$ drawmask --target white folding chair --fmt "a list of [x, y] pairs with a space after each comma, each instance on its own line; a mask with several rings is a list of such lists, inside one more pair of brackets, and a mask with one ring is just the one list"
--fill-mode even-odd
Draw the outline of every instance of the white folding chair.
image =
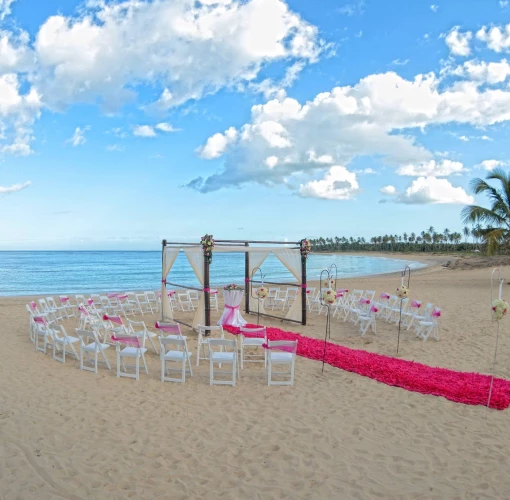
[[[266, 327], [258, 328], [249, 328], [241, 327], [240, 330], [240, 366], [242, 370], [244, 366], [244, 362], [263, 362], [265, 368], [267, 365], [267, 350], [262, 347], [267, 341]], [[262, 349], [262, 353], [258, 354], [254, 353], [250, 354], [246, 352], [246, 347], [251, 348]]]
[[128, 294], [124, 293], [125, 294], [121, 294], [117, 295], [118, 306], [117, 309], [120, 313], [121, 310], [126, 316], [129, 315], [134, 315], [136, 311], [136, 307], [134, 306], [133, 302], [129, 300], [129, 298]]
[[[188, 351], [187, 346], [186, 339], [182, 337], [173, 336], [173, 338], [169, 337], [164, 338], [160, 338], [161, 382], [167, 381], [185, 383], [186, 371], [189, 371], [191, 377], [193, 375], [190, 358], [193, 354]], [[167, 368], [167, 362], [177, 363], [181, 363], [181, 368]], [[176, 372], [181, 374], [180, 378], [170, 377], [168, 376], [168, 372]], [[189, 370], [185, 369], [188, 365]]]
[[[104, 351], [110, 347], [109, 345], [100, 342], [95, 331], [92, 331], [80, 329], [76, 329], [76, 332], [80, 340], [80, 370], [91, 371], [97, 374], [97, 369], [99, 360], [97, 355], [101, 354], [103, 361], [109, 370], [112, 369]], [[86, 355], [89, 362], [91, 365], [93, 362], [93, 368], [84, 365], [84, 354]], [[93, 361], [91, 357], [91, 356], [93, 356]]]
[[198, 291], [194, 290], [188, 290], [187, 293], [189, 299], [192, 305], [192, 309], [194, 310], [198, 308], [199, 302], [199, 296]]
[[161, 322], [157, 321], [154, 327], [159, 330], [160, 338], [188, 338], [182, 335], [181, 329], [179, 323], [171, 323]]
[[[236, 340], [216, 339], [209, 338], [208, 340], [210, 367], [210, 385], [236, 385], [236, 375], [240, 378], [237, 345]], [[218, 371], [213, 368], [216, 363], [220, 367], [224, 364], [232, 366], [232, 370], [227, 372], [223, 371]], [[215, 374], [226, 375], [231, 375], [231, 379], [227, 380], [214, 378]], [[220, 350], [215, 350], [217, 348]]]
[[46, 314], [49, 320], [50, 321], [54, 322], [58, 322], [58, 319], [56, 315], [56, 311], [54, 308], [50, 308], [48, 304], [45, 299], [40, 299], [38, 300], [39, 304], [39, 311], [42, 313]]
[[185, 311], [193, 311], [194, 309], [193, 304], [188, 294], [186, 293], [180, 293], [178, 294], [177, 295], [177, 299], [179, 307], [180, 310]]
[[280, 288], [278, 287], [269, 287], [268, 291], [267, 304], [268, 307], [274, 305], [274, 298], [279, 294]]
[[[199, 366], [199, 360], [209, 360], [209, 350], [207, 356], [204, 348], [208, 347], [208, 341], [211, 337], [212, 332], [219, 332], [220, 336], [219, 339], [224, 339], [224, 332], [222, 326], [211, 326], [197, 325], [198, 338], [197, 341], [197, 355], [196, 366]], [[205, 356], [201, 356], [203, 350]]]
[[379, 310], [376, 305], [372, 305], [369, 310], [369, 311], [364, 314], [358, 315], [358, 319], [359, 323], [361, 336], [364, 337], [368, 329], [371, 328], [372, 332], [376, 335], [376, 314]]
[[[60, 330], [63, 336], [60, 336], [57, 330], [53, 330], [53, 359], [60, 362], [65, 363], [66, 354], [70, 354], [72, 354], [79, 361], [79, 357], [75, 349], [73, 344], [80, 341], [80, 339], [76, 337], [69, 336], [65, 330], [64, 326], [60, 325]], [[61, 356], [57, 356], [57, 346], [62, 352]], [[67, 348], [70, 348], [71, 352], [67, 353]]]
[[157, 296], [155, 292], [151, 291], [146, 291], [144, 292], [148, 308], [149, 308], [151, 313], [157, 313], [159, 309], [159, 306]]
[[211, 289], [210, 292], [209, 297], [210, 295], [210, 309], [218, 311], [218, 291], [215, 289]]
[[[35, 316], [31, 319], [34, 323], [35, 345], [35, 350], [42, 352], [46, 354], [48, 345], [53, 346], [53, 333], [50, 327], [50, 323], [45, 316]], [[42, 342], [42, 347], [40, 346], [40, 342]]]
[[148, 339], [152, 346], [156, 354], [158, 354], [158, 350], [153, 340], [159, 336], [155, 333], [148, 330], [145, 324], [145, 322], [141, 321], [140, 322], [134, 321], [127, 319], [128, 325], [128, 331], [130, 334], [139, 335], [143, 332], [146, 339]]
[[[133, 378], [139, 381], [140, 359], [142, 360], [146, 374], [148, 374], [147, 366], [144, 355], [148, 351], [145, 347], [146, 331], [143, 330], [131, 335], [120, 335], [111, 338], [116, 344], [117, 377]], [[127, 366], [134, 366], [135, 372], [134, 374], [128, 371]], [[134, 360], [134, 365], [127, 365], [125, 360]]]
[[55, 316], [59, 321], [63, 320], [63, 317], [66, 316], [65, 308], [57, 305], [53, 297], [46, 297], [46, 301], [50, 309], [54, 311]]
[[272, 310], [274, 310], [276, 305], [278, 310], [279, 309], [284, 310], [285, 307], [287, 303], [287, 297], [288, 289], [284, 291], [282, 291], [278, 289], [275, 295], [272, 299]]
[[77, 305], [72, 303], [69, 296], [65, 295], [60, 295], [59, 298], [60, 306], [62, 310], [67, 318], [74, 317], [76, 312]]
[[[268, 385], [293, 385], [294, 381], [294, 370], [297, 347], [297, 341], [268, 341], [267, 370]], [[273, 370], [273, 365], [290, 365], [290, 371], [277, 372]], [[273, 375], [278, 375], [289, 376], [289, 380], [273, 380]]]
[[438, 320], [441, 314], [440, 310], [438, 308], [434, 308], [431, 313], [430, 318], [427, 320], [418, 322], [417, 336], [425, 342], [432, 333], [434, 338], [437, 342], [439, 340], [438, 327]]
[[[411, 301], [411, 310], [405, 314], [406, 316], [406, 324], [408, 332], [413, 326], [417, 326], [419, 321], [430, 321], [430, 316], [434, 307], [432, 303], [427, 303], [424, 308], [421, 308], [421, 302], [415, 301]], [[417, 304], [420, 304], [420, 307], [417, 307]]]

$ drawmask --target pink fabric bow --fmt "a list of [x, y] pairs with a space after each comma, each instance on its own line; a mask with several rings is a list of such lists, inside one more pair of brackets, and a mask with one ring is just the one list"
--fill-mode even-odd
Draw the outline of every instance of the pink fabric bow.
[[383, 292], [380, 295], [380, 299], [389, 299], [390, 297], [391, 296], [387, 293]]
[[86, 307], [81, 306], [79, 307], [78, 308], [78, 309], [83, 315], [88, 316], [89, 314], [89, 312], [84, 308]]
[[262, 344], [262, 346], [264, 349], [273, 350], [277, 350], [293, 353], [295, 348], [294, 346], [277, 346], [271, 347], [266, 343]]
[[163, 323], [157, 322], [154, 325], [156, 329], [159, 329], [168, 333], [170, 333], [181, 334], [180, 327], [178, 324]]
[[122, 294], [124, 295], [117, 295], [117, 298], [120, 299], [126, 299], [128, 297], [127, 294]]
[[87, 303], [88, 305], [92, 305], [94, 302], [94, 300], [90, 298], [88, 300], [87, 298]]
[[209, 292], [211, 294], [217, 294], [218, 292], [218, 290], [216, 289], [210, 289]]
[[303, 284], [302, 283], [301, 288], [307, 288], [307, 284]]
[[123, 343], [127, 345], [133, 346], [139, 348], [141, 347], [141, 343], [139, 338], [138, 337], [130, 336], [120, 336], [116, 337], [112, 335], [111, 338], [112, 341], [117, 342]]
[[370, 310], [371, 312], [375, 313], [379, 312], [379, 309], [374, 305], [373, 305]]
[[113, 293], [108, 293], [107, 296], [109, 298], [116, 298], [117, 296], [117, 294]]
[[371, 303], [370, 299], [364, 298], [366, 297], [361, 297], [360, 302], [359, 300], [360, 304], [367, 304], [367, 305]]
[[441, 315], [441, 311], [439, 309], [435, 308], [432, 312], [431, 315], [433, 317], [439, 318]]
[[422, 303], [423, 302], [419, 301], [413, 300], [411, 303], [411, 307], [413, 308], [417, 308], [419, 309], [421, 307]]
[[244, 281], [246, 283], [250, 282], [250, 279], [249, 278], [245, 278]]
[[[172, 296], [176, 294], [176, 292], [172, 290], [171, 290], [167, 292], [167, 296], [171, 297]], [[160, 292], [159, 295], [160, 296], [161, 296]]]
[[336, 296], [336, 298], [339, 298], [344, 296], [344, 293], [339, 291], [337, 291]]
[[225, 309], [229, 309], [229, 313], [225, 319], [225, 323], [227, 324], [231, 324], [235, 316], [235, 311], [239, 309], [239, 306], [233, 306], [225, 305]]
[[339, 289], [341, 290], [337, 290], [337, 292], [342, 293], [347, 293], [350, 291], [347, 289]]
[[108, 321], [108, 320], [114, 323], [121, 325], [123, 325], [123, 322], [121, 317], [119, 316], [111, 316], [104, 314], [103, 316], [103, 320]]
[[259, 329], [255, 329], [246, 331], [246, 329], [242, 328], [241, 327], [240, 334], [242, 335], [249, 338], [265, 338], [266, 334], [266, 333], [265, 329], [261, 328]]
[[59, 299], [61, 303], [65, 303], [69, 301], [69, 297], [60, 297]]
[[37, 308], [37, 304], [33, 301], [29, 303], [31, 304], [30, 305], [33, 311], [34, 309], [34, 312]]
[[42, 325], [47, 325], [47, 322], [45, 318], [40, 316], [35, 316], [33, 319], [35, 323], [44, 324]]
[[167, 283], [166, 279], [162, 279], [161, 282], [165, 284]]

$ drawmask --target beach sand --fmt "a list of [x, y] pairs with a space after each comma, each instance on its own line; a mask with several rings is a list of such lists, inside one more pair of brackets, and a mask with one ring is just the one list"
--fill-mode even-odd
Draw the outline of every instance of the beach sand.
[[[510, 410], [498, 411], [454, 403], [438, 397], [404, 391], [327, 365], [322, 375], [320, 362], [297, 358], [294, 387], [267, 387], [262, 366], [254, 363], [243, 370], [237, 387], [209, 386], [208, 364], [203, 361], [184, 385], [159, 382], [159, 358], [151, 351], [148, 356], [149, 376], [141, 372], [140, 381], [116, 378], [115, 371], [101, 366], [98, 374], [80, 371], [78, 362], [69, 356], [65, 366], [36, 351], [28, 338], [27, 298], [1, 298], [0, 305], [2, 360], [0, 367], [0, 499], [187, 499], [192, 498], [221, 499], [481, 499], [510, 497]], [[399, 357], [458, 370], [490, 373], [497, 329], [490, 321], [490, 268], [450, 270], [434, 265], [411, 274], [411, 297], [441, 306], [440, 341], [419, 341], [411, 332], [402, 332]], [[361, 338], [356, 326], [333, 319], [332, 341], [346, 346], [395, 356], [397, 329], [379, 320], [376, 333]], [[399, 277], [383, 275], [345, 280], [341, 286], [391, 292], [401, 282]], [[264, 320], [265, 324], [322, 338], [326, 316], [313, 313], [306, 327], [276, 320]], [[510, 379], [510, 321], [502, 321], [496, 375]], [[196, 357], [196, 334], [185, 328], [189, 346]], [[406, 258], [437, 263], [438, 259], [421, 255]], [[76, 321], [65, 320], [68, 333], [73, 334]], [[510, 279], [510, 267], [501, 267], [503, 275]], [[190, 313], [177, 313], [178, 318], [189, 321]], [[152, 327], [156, 315], [142, 318]], [[109, 357], [114, 368], [114, 348], [109, 349]]]

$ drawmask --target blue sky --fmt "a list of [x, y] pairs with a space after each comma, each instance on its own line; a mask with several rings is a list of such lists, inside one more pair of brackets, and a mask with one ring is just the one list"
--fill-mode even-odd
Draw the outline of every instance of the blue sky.
[[461, 230], [459, 214], [463, 206], [474, 201], [468, 190], [469, 181], [496, 166], [507, 166], [510, 111], [510, 4], [499, 0], [376, 1], [232, 0], [87, 1], [57, 0], [0, 0], [0, 249], [158, 249], [161, 239], [196, 240], [207, 231], [219, 238], [276, 239], [327, 236], [363, 236], [420, 231], [432, 225], [438, 229]]

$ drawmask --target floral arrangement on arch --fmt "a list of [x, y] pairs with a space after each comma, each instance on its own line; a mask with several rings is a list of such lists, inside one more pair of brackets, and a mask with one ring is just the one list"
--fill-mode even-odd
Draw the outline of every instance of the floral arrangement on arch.
[[223, 289], [227, 291], [242, 291], [243, 289], [239, 286], [235, 284], [230, 284], [223, 287]]
[[257, 293], [257, 297], [262, 300], [266, 299], [268, 296], [268, 294], [269, 292], [267, 287], [262, 286], [258, 289]]
[[300, 241], [300, 252], [303, 259], [306, 259], [308, 255], [311, 251], [312, 247], [311, 241], [305, 238]]
[[322, 297], [323, 301], [329, 306], [334, 304], [336, 301], [336, 293], [333, 289], [328, 289], [323, 292]]
[[397, 288], [396, 293], [397, 297], [401, 299], [406, 298], [407, 298], [409, 291], [409, 290], [406, 286], [402, 285]]
[[214, 245], [214, 242], [213, 235], [205, 234], [201, 239], [201, 243], [204, 255], [207, 258], [209, 265], [212, 261], [212, 257]]
[[492, 308], [493, 314], [494, 319], [499, 320], [503, 319], [504, 316], [506, 316], [510, 308], [509, 304], [505, 301], [501, 299], [495, 299], [492, 304]]

